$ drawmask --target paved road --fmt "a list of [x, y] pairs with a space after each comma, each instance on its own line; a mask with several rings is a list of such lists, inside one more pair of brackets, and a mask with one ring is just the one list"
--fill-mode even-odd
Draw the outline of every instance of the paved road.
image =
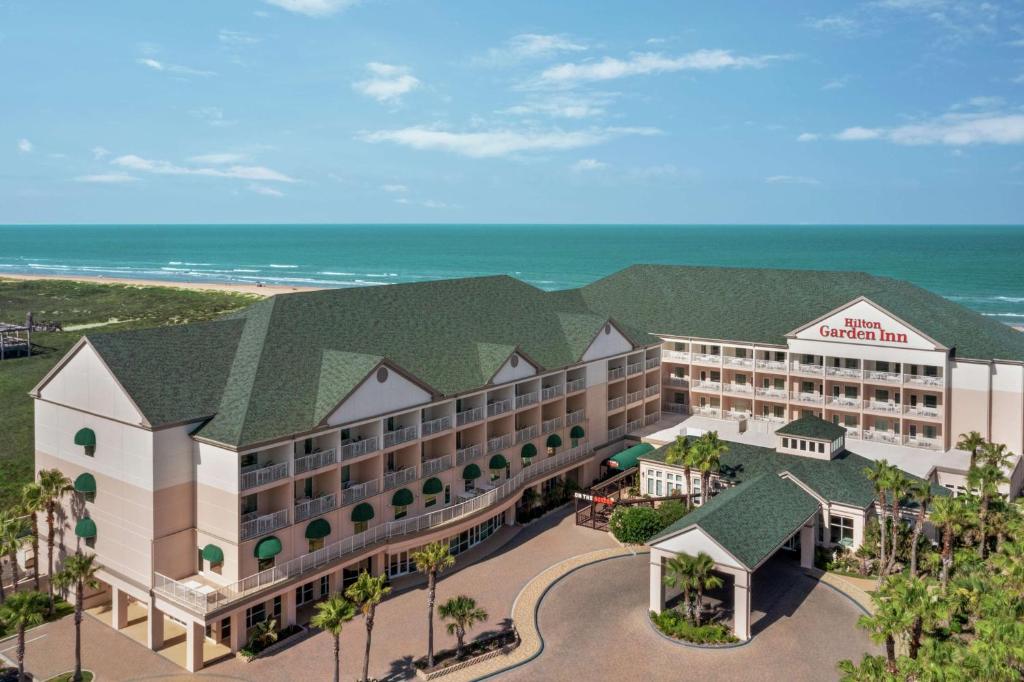
[[755, 575], [753, 626], [755, 637], [748, 645], [739, 648], [713, 651], [688, 648], [663, 640], [648, 624], [648, 557], [643, 555], [606, 561], [580, 569], [553, 586], [540, 605], [539, 624], [546, 648], [536, 660], [495, 678], [503, 682], [568, 681], [586, 679], [699, 680], [703, 682], [747, 680], [797, 682], [837, 679], [836, 662], [844, 658], [860, 659], [864, 651], [876, 649], [864, 632], [854, 626], [861, 612], [843, 596], [799, 573], [782, 561]]

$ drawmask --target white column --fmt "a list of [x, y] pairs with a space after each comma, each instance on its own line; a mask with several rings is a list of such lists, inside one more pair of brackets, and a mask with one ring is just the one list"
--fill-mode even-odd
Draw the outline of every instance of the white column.
[[203, 667], [203, 653], [205, 634], [205, 625], [201, 622], [189, 622], [186, 626], [186, 669], [190, 672], [195, 672], [199, 670]]
[[116, 630], [122, 629], [127, 626], [129, 598], [125, 592], [115, 587], [111, 587], [112, 599], [112, 627]]
[[292, 625], [296, 624], [296, 602], [294, 590], [288, 590], [281, 595], [282, 603], [282, 613], [280, 626], [282, 629]]
[[237, 652], [246, 644], [247, 636], [245, 625], [245, 609], [241, 609], [230, 614], [231, 624], [230, 638], [229, 645], [232, 652]]
[[158, 609], [150, 602], [147, 624], [147, 643], [149, 648], [154, 651], [160, 650], [163, 646], [164, 642], [164, 613]]
[[650, 556], [650, 579], [649, 610], [656, 613], [660, 613], [664, 609], [666, 593], [665, 586], [663, 580], [663, 560], [661, 555], [658, 550], [652, 549]]
[[814, 525], [811, 523], [800, 528], [800, 563], [802, 568], [813, 568], [814, 564]]
[[743, 571], [735, 573], [734, 588], [734, 635], [742, 641], [750, 640], [750, 611], [751, 607], [750, 580], [751, 576], [748, 572]]

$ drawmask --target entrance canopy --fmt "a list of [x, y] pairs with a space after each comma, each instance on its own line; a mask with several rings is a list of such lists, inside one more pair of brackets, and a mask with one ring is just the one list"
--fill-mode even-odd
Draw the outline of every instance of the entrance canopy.
[[637, 466], [639, 457], [654, 450], [654, 446], [648, 443], [640, 443], [629, 448], [619, 453], [608, 459], [608, 466], [615, 469], [624, 470]]

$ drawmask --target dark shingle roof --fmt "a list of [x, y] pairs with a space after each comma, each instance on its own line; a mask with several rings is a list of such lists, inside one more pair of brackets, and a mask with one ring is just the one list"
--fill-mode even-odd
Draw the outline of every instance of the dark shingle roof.
[[778, 434], [794, 436], [831, 441], [845, 435], [846, 431], [843, 427], [823, 419], [815, 415], [806, 415], [785, 425], [774, 432]]

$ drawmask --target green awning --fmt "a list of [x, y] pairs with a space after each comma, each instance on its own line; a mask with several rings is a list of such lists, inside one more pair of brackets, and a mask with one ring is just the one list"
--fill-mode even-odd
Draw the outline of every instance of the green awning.
[[409, 505], [413, 504], [414, 498], [413, 493], [405, 487], [396, 491], [393, 496], [391, 504], [395, 507], [409, 506]]
[[95, 523], [91, 518], [86, 517], [81, 519], [76, 523], [75, 530], [75, 534], [79, 537], [85, 539], [95, 538], [97, 534], [97, 531]]
[[254, 554], [256, 558], [262, 560], [271, 559], [282, 551], [281, 541], [275, 536], [269, 536], [260, 540], [255, 547]]
[[353, 522], [361, 523], [370, 521], [375, 515], [373, 507], [368, 503], [364, 503], [357, 504], [353, 509], [351, 517]]
[[94, 431], [89, 428], [83, 428], [75, 433], [74, 442], [76, 445], [88, 447], [95, 447], [96, 443], [96, 437]]
[[478, 465], [474, 463], [472, 463], [463, 468], [462, 477], [465, 480], [474, 480], [481, 477], [482, 473]]
[[585, 432], [582, 426], [578, 425], [572, 427], [570, 431], [570, 438], [577, 439], [583, 438], [585, 436]]
[[433, 477], [426, 480], [423, 486], [423, 493], [426, 495], [437, 495], [443, 491], [443, 484], [440, 479]]
[[305, 538], [312, 540], [321, 539], [328, 536], [331, 531], [330, 523], [325, 519], [319, 518], [308, 524], [305, 531]]
[[223, 563], [224, 559], [223, 551], [219, 546], [212, 544], [208, 544], [203, 547], [201, 552], [203, 559], [212, 564], [216, 564]]
[[546, 442], [546, 447], [551, 448], [556, 448], [562, 446], [562, 440], [558, 434], [551, 434], [548, 438]]
[[526, 443], [523, 447], [521, 451], [521, 456], [524, 458], [531, 458], [537, 456], [537, 450], [534, 444], [530, 443]]
[[640, 443], [629, 448], [615, 455], [608, 460], [608, 466], [614, 468], [621, 470], [625, 470], [637, 466], [639, 457], [654, 450], [654, 446], [648, 443]]
[[505, 457], [501, 454], [496, 454], [490, 459], [489, 464], [489, 468], [493, 470], [504, 469], [509, 465]]
[[95, 479], [93, 475], [88, 473], [83, 473], [76, 478], [74, 482], [74, 491], [85, 494], [92, 494], [96, 493], [97, 488]]

